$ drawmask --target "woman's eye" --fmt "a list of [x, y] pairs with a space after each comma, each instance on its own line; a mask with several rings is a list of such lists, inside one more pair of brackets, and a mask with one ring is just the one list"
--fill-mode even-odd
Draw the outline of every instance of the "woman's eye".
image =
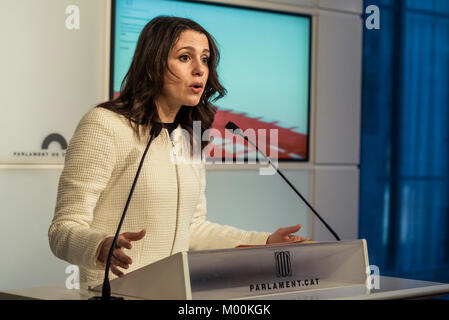
[[[191, 58], [187, 55], [183, 55], [179, 57], [179, 60], [183, 62], [186, 62]], [[202, 62], [207, 64], [209, 61], [209, 57], [205, 57], [201, 58]]]

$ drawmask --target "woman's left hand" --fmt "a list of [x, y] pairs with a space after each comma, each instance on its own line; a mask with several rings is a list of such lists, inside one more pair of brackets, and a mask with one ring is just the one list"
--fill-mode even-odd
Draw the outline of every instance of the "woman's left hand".
[[291, 234], [297, 232], [301, 227], [300, 223], [297, 225], [289, 227], [281, 228], [280, 228], [270, 235], [267, 240], [266, 244], [286, 243], [293, 242], [303, 241], [306, 242], [315, 242], [310, 240], [312, 239], [294, 235]]

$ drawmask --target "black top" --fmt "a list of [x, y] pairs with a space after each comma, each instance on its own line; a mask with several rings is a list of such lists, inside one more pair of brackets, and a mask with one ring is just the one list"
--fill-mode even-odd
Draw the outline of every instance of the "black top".
[[173, 130], [177, 128], [178, 124], [179, 123], [173, 122], [171, 123], [159, 123], [161, 124], [163, 128], [167, 129], [169, 134], [171, 134]]

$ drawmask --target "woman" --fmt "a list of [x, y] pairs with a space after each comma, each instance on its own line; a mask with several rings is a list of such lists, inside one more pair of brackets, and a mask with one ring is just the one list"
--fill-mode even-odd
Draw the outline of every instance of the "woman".
[[[179, 139], [172, 139], [170, 134], [182, 129], [188, 132], [193, 143], [192, 127], [194, 121], [201, 121], [202, 132], [210, 128], [214, 119], [215, 109], [209, 101], [213, 95], [218, 94], [215, 100], [224, 96], [225, 90], [220, 84], [216, 70], [219, 54], [213, 39], [206, 30], [191, 20], [174, 17], [157, 17], [148, 23], [141, 32], [130, 68], [123, 81], [119, 98], [98, 105], [88, 112], [80, 122], [71, 140], [66, 153], [65, 165], [60, 178], [54, 218], [49, 229], [49, 240], [52, 251], [57, 257], [80, 266], [80, 280], [84, 282], [102, 280], [104, 265], [139, 163], [149, 138], [149, 129], [157, 123], [162, 123], [164, 127], [159, 135], [153, 141], [147, 154], [122, 227], [123, 232], [118, 239], [111, 262], [111, 273], [120, 277], [124, 275], [124, 269], [129, 272], [181, 251], [234, 247], [241, 244], [265, 244], [306, 240], [289, 234], [299, 230], [300, 225], [280, 229], [273, 233], [250, 232], [212, 223], [206, 220], [205, 175], [205, 163], [184, 162], [177, 164], [172, 161], [174, 147], [182, 143]], [[208, 142], [202, 142], [203, 149]]]

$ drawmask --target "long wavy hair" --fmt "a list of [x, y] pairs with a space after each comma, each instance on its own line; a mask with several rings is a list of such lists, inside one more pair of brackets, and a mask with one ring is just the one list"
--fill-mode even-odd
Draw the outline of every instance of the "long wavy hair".
[[[148, 134], [151, 127], [160, 120], [154, 100], [162, 93], [164, 74], [168, 68], [168, 55], [183, 31], [192, 30], [204, 34], [208, 40], [210, 52], [210, 58], [208, 63], [209, 75], [204, 91], [197, 106], [182, 106], [176, 116], [175, 122], [180, 124], [182, 128], [189, 132], [191, 145], [193, 147], [193, 121], [201, 121], [201, 135], [212, 126], [216, 110], [210, 101], [215, 101], [223, 97], [226, 93], [226, 89], [220, 84], [216, 68], [220, 58], [218, 49], [212, 36], [201, 26], [192, 20], [178, 17], [160, 16], [151, 20], [143, 29], [139, 37], [130, 67], [121, 84], [119, 96], [109, 101], [100, 104], [96, 106], [108, 109], [121, 115], [128, 119], [138, 138]], [[201, 149], [205, 148], [210, 141], [201, 141]]]

